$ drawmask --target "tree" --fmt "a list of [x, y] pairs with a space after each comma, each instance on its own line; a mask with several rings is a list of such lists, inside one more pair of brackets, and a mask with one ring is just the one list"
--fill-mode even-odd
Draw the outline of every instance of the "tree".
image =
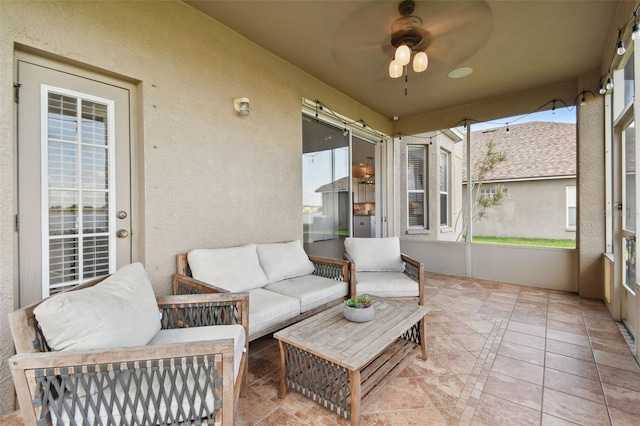
[[[467, 180], [467, 186], [472, 195], [473, 205], [473, 209], [472, 220], [474, 221], [487, 216], [487, 210], [493, 207], [501, 205], [504, 201], [505, 195], [503, 184], [494, 184], [492, 192], [490, 196], [482, 193], [481, 189], [487, 179], [495, 168], [497, 166], [506, 160], [507, 156], [505, 152], [496, 152], [494, 140], [490, 140], [487, 144], [486, 152], [483, 157], [476, 162], [473, 167], [472, 174]], [[459, 241], [466, 241], [468, 232], [469, 225], [468, 218], [466, 214], [469, 198], [463, 199], [463, 207], [459, 213], [456, 222], [462, 217], [463, 224], [457, 239]]]

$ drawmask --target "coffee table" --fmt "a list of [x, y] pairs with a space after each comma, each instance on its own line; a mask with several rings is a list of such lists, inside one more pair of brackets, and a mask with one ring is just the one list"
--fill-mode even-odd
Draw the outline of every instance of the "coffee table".
[[417, 346], [421, 347], [422, 358], [427, 360], [427, 350], [425, 342], [425, 324], [424, 317], [430, 309], [416, 304], [402, 303], [374, 297], [375, 319], [364, 323], [349, 322], [342, 315], [342, 303], [275, 333], [274, 337], [279, 340], [281, 359], [281, 382], [278, 396], [284, 399], [288, 387], [301, 393], [357, 425], [360, 419], [361, 399], [377, 388], [384, 378], [393, 377], [409, 362]]

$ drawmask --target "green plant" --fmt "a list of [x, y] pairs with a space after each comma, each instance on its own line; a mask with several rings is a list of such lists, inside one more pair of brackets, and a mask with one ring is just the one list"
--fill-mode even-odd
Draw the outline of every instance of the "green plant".
[[359, 309], [370, 307], [372, 303], [372, 301], [371, 297], [367, 296], [363, 296], [359, 297], [356, 297], [347, 299], [344, 303], [348, 306], [351, 307]]

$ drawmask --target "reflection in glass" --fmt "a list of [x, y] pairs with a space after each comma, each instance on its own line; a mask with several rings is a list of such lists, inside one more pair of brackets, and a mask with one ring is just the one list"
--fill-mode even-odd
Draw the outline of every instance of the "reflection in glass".
[[342, 131], [326, 125], [303, 119], [303, 220], [304, 238], [306, 243], [311, 243], [315, 241], [335, 239], [349, 235], [350, 186], [349, 177], [349, 139]]
[[635, 237], [631, 238], [624, 238], [624, 257], [625, 265], [624, 284], [631, 292], [635, 294], [635, 290], [634, 290], [636, 279], [636, 244]]

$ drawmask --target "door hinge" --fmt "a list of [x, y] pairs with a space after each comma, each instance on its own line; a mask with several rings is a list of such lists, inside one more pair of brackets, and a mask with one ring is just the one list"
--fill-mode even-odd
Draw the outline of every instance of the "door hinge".
[[15, 92], [14, 93], [15, 103], [19, 103], [20, 92], [20, 88], [22, 84], [18, 83], [14, 83], [14, 88]]
[[19, 232], [20, 224], [19, 216], [17, 213], [15, 216], [15, 231], [18, 232]]

